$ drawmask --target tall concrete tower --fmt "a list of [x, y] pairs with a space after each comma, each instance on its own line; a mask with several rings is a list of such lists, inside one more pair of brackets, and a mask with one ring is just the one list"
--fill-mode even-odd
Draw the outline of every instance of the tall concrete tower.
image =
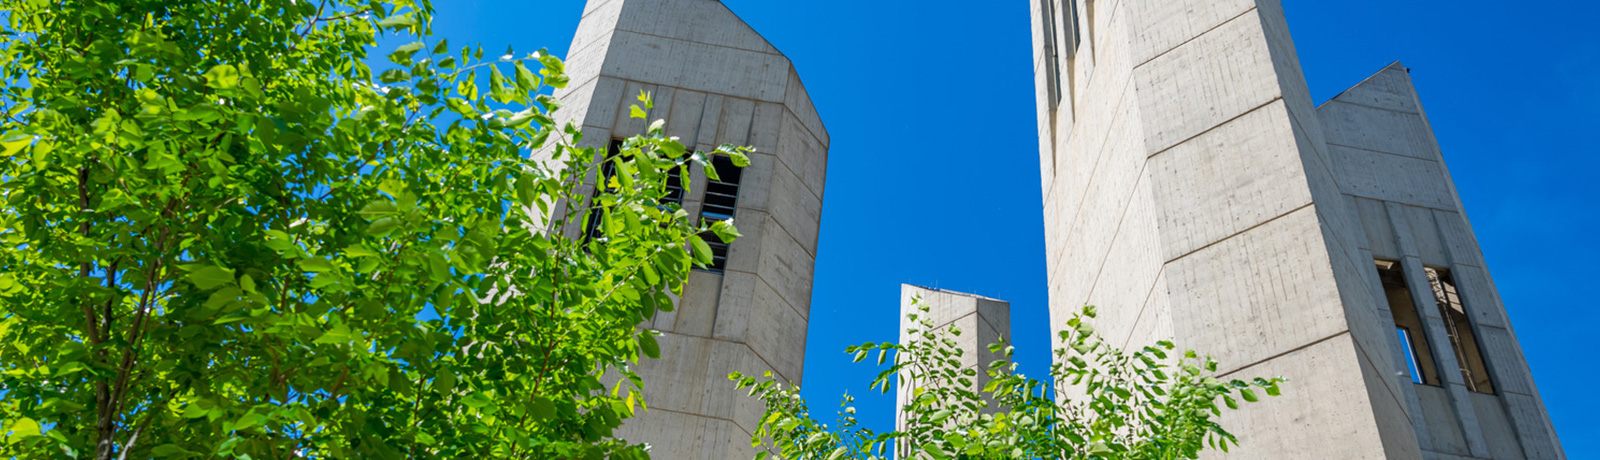
[[1229, 377], [1288, 376], [1284, 396], [1223, 417], [1223, 424], [1241, 435], [1243, 445], [1229, 459], [1555, 459], [1564, 457], [1407, 72], [1395, 65], [1320, 107], [1313, 106], [1279, 0], [1032, 0], [1037, 100], [1052, 321], [1056, 328], [1085, 303], [1099, 305], [1101, 331], [1128, 347], [1170, 338], [1218, 357]]
[[646, 326], [660, 331], [661, 359], [643, 361], [637, 371], [645, 378], [648, 410], [624, 425], [619, 437], [652, 444], [655, 459], [750, 459], [754, 453], [747, 442], [763, 409], [760, 403], [735, 390], [726, 377], [733, 370], [755, 375], [770, 370], [782, 381], [801, 382], [829, 141], [829, 136], [790, 61], [717, 0], [589, 0], [566, 62], [572, 83], [556, 95], [568, 105], [558, 113], [582, 126], [587, 146], [605, 147], [615, 140], [642, 133], [648, 122], [630, 118], [628, 110], [641, 90], [652, 94], [655, 102], [648, 119], [667, 119], [666, 132], [697, 151], [708, 152], [723, 143], [755, 147], [750, 166], [741, 170], [718, 160], [720, 181], [709, 181], [697, 170], [679, 199], [691, 215], [722, 219], [733, 217], [744, 237], [729, 245], [712, 245], [718, 256], [714, 269], [694, 271], [674, 312], [660, 313]]

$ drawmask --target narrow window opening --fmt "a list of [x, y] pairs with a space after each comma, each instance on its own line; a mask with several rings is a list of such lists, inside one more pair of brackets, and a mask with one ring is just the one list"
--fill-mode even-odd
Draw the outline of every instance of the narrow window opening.
[[[712, 221], [733, 219], [736, 213], [739, 190], [742, 177], [742, 169], [736, 166], [730, 157], [718, 155], [711, 160], [718, 179], [708, 179], [704, 203], [701, 212], [701, 219], [704, 224]], [[708, 232], [701, 235], [711, 249], [714, 261], [705, 269], [721, 273], [726, 267], [729, 250], [729, 244], [713, 233]]]
[[1470, 391], [1487, 394], [1494, 394], [1494, 389], [1469, 316], [1465, 310], [1465, 306], [1449, 270], [1440, 268], [1425, 268], [1442, 317], [1465, 384]]
[[[602, 225], [604, 216], [604, 208], [598, 206], [598, 201], [602, 193], [610, 190], [610, 183], [617, 173], [617, 167], [614, 161], [620, 154], [623, 141], [615, 138], [609, 145], [604, 161], [601, 166], [601, 175], [597, 180], [591, 199], [591, 210], [586, 218], [584, 230], [584, 243], [603, 237], [604, 230]], [[658, 206], [665, 209], [670, 205], [681, 207], [686, 195], [682, 175], [683, 167], [673, 166], [667, 170], [666, 193], [658, 202]], [[623, 161], [632, 161], [631, 157]]]
[[1420, 369], [1411, 336], [1411, 331], [1405, 327], [1397, 327], [1397, 334], [1405, 354], [1407, 367], [1410, 372], [1411, 378], [1413, 383], [1419, 384], [1423, 383]]
[[1042, 0], [1045, 44], [1045, 60], [1049, 100], [1052, 106], [1059, 105], [1062, 95], [1062, 86], [1061, 82], [1062, 74], [1059, 67], [1059, 45], [1057, 33], [1058, 26], [1057, 21], [1057, 0]]
[[1407, 359], [1407, 370], [1411, 373], [1413, 382], [1433, 386], [1441, 386], [1438, 373], [1438, 369], [1426, 337], [1426, 329], [1400, 263], [1380, 260], [1376, 263], [1391, 313], [1401, 338], [1401, 343]]
[[611, 179], [616, 176], [617, 170], [614, 159], [619, 156], [623, 140], [613, 139], [609, 144], [603, 161], [600, 167], [601, 173], [597, 179], [590, 201], [590, 209], [585, 222], [583, 238], [586, 246], [588, 242], [602, 238], [604, 234], [604, 229], [602, 225], [604, 214], [604, 209], [599, 202], [601, 195], [610, 188]]

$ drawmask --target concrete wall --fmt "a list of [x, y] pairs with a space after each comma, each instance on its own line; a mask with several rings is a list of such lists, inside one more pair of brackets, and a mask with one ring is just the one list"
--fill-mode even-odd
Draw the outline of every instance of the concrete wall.
[[[1100, 305], [1099, 329], [1125, 348], [1168, 338], [1218, 357], [1226, 377], [1283, 376], [1290, 379], [1283, 397], [1227, 415], [1222, 423], [1239, 434], [1244, 445], [1227, 458], [1422, 458], [1431, 433], [1418, 415], [1423, 409], [1402, 369], [1392, 323], [1378, 290], [1363, 209], [1348, 191], [1377, 189], [1375, 175], [1419, 171], [1418, 183], [1448, 182], [1443, 167], [1409, 163], [1380, 171], [1349, 162], [1340, 144], [1350, 138], [1393, 142], [1392, 125], [1363, 113], [1342, 132], [1323, 123], [1336, 114], [1313, 107], [1280, 3], [1275, 0], [1033, 0], [1035, 60], [1052, 323], [1056, 330], [1085, 303]], [[1073, 54], [1051, 56], [1044, 2], [1056, 2], [1058, 12], [1078, 8], [1083, 42]], [[1530, 381], [1521, 393], [1506, 392], [1505, 399], [1526, 398], [1529, 404], [1508, 407], [1506, 420], [1522, 433], [1549, 431]], [[1454, 191], [1408, 187], [1406, 198], [1419, 206], [1458, 205]], [[1527, 373], [1501, 314], [1499, 345], [1516, 365], [1495, 367], [1496, 373]], [[1062, 69], [1061, 98], [1052, 95], [1050, 68]], [[1460, 274], [1487, 279], [1479, 264], [1462, 266]], [[1448, 230], [1471, 237], [1464, 218]], [[1408, 146], [1432, 146], [1432, 136], [1413, 138]], [[1474, 398], [1452, 398], [1457, 409], [1472, 406]], [[1493, 448], [1470, 451], [1484, 459]], [[1476, 289], [1492, 293], [1492, 283]]]
[[[1421, 296], [1427, 330], [1425, 335], [1440, 366], [1444, 387], [1410, 384], [1409, 368], [1401, 365], [1403, 397], [1412, 408], [1412, 420], [1424, 450], [1441, 458], [1539, 459], [1565, 458], [1472, 231], [1408, 71], [1397, 62], [1316, 109], [1326, 131], [1329, 156], [1344, 198], [1356, 206], [1367, 244], [1360, 249], [1366, 258], [1403, 262], [1408, 280], [1424, 280], [1424, 267], [1449, 269], [1459, 288], [1495, 388], [1495, 394], [1470, 393], [1457, 369], [1442, 319], [1430, 296]], [[1379, 305], [1386, 329], [1394, 327], [1386, 302]], [[1394, 355], [1403, 356], [1398, 339], [1393, 340]], [[1413, 291], [1431, 289], [1417, 281]]]
[[[758, 375], [767, 370], [793, 384], [801, 381], [829, 143], [828, 134], [790, 61], [717, 0], [589, 0], [566, 61], [573, 83], [555, 94], [568, 105], [557, 113], [558, 120], [582, 126], [585, 146], [602, 147], [611, 139], [641, 134], [649, 122], [628, 117], [640, 91], [651, 93], [655, 101], [648, 120], [667, 119], [666, 132], [697, 151], [710, 151], [720, 144], [748, 145], [757, 149], [742, 177], [735, 221], [744, 236], [731, 245], [725, 272], [694, 271], [674, 312], [659, 313], [647, 327], [661, 331], [662, 360], [643, 360], [637, 369], [647, 384], [643, 397], [651, 409], [625, 424], [619, 435], [631, 441], [651, 443], [656, 459], [750, 459], [754, 453], [747, 442], [763, 407], [735, 389], [725, 376], [734, 371]], [[695, 170], [683, 207], [694, 216], [703, 204], [705, 177]]]
[[[914, 334], [920, 334], [923, 329], [921, 322], [908, 319], [908, 314], [931, 320], [935, 332], [953, 327], [962, 332], [955, 339], [961, 353], [961, 369], [972, 369], [978, 372], [969, 391], [979, 392], [991, 380], [987, 373], [988, 367], [994, 361], [1004, 359], [1004, 354], [989, 352], [989, 345], [1002, 342], [1011, 344], [1010, 306], [1008, 302], [976, 295], [903, 284], [901, 299], [901, 324], [898, 344], [908, 344]], [[910, 402], [916, 387], [904, 384], [904, 379], [916, 378], [912, 375], [902, 375], [902, 381], [896, 385], [896, 429], [907, 429], [907, 421], [901, 409]], [[907, 447], [899, 444], [897, 458], [906, 458]], [[999, 412], [1000, 408], [991, 402], [985, 413]], [[919, 310], [925, 306], [930, 310], [925, 314]]]

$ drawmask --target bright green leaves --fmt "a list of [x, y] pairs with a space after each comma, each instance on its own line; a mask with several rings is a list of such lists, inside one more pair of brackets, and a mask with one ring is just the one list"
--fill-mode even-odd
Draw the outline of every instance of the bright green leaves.
[[[1014, 374], [1010, 348], [1002, 343], [989, 346], [988, 351], [1004, 358], [975, 369], [964, 366], [954, 327], [935, 327], [929, 308], [916, 299], [917, 312], [906, 316], [913, 324], [908, 341], [898, 344], [869, 342], [845, 348], [859, 363], [877, 349], [879, 366], [887, 366], [874, 381], [872, 388], [887, 391], [890, 382], [912, 388], [901, 409], [907, 423], [890, 433], [878, 433], [858, 427], [847, 394], [836, 424], [817, 423], [798, 390], [770, 379], [762, 381], [735, 373], [729, 378], [765, 403], [767, 409], [750, 442], [771, 457], [821, 459], [839, 455], [859, 459], [886, 459], [886, 446], [902, 446], [916, 458], [1055, 458], [1079, 460], [1104, 459], [1198, 458], [1205, 448], [1226, 450], [1238, 441], [1215, 421], [1224, 407], [1237, 410], [1240, 401], [1257, 402], [1257, 389], [1276, 397], [1281, 379], [1224, 382], [1214, 376], [1216, 362], [1189, 351], [1179, 359], [1166, 358], [1175, 345], [1165, 341], [1130, 354], [1107, 344], [1087, 322], [1096, 312], [1091, 306], [1069, 321], [1048, 380], [1043, 382]], [[981, 372], [990, 379], [980, 388], [972, 378]], [[1183, 368], [1188, 372], [1163, 372], [1169, 368]], [[1056, 388], [1056, 384], [1074, 385], [1074, 389]], [[896, 352], [893, 360], [885, 359], [889, 351]], [[1058, 400], [1056, 394], [1074, 395]]]
[[[0, 398], [6, 432], [53, 426], [44, 436], [28, 436], [28, 452], [69, 452], [87, 458], [99, 442], [120, 446], [147, 415], [171, 412], [141, 432], [128, 458], [279, 457], [286, 451], [317, 458], [481, 458], [518, 450], [527, 458], [643, 458], [641, 449], [609, 435], [641, 406], [642, 381], [628, 364], [663, 354], [657, 336], [639, 333], [638, 325], [682, 296], [690, 269], [712, 258], [704, 238], [736, 239], [733, 223], [699, 222], [667, 199], [669, 170], [684, 171], [718, 153], [688, 159], [685, 147], [656, 129], [631, 139], [599, 199], [570, 173], [604, 169], [577, 127], [559, 127], [551, 113], [562, 105], [544, 92], [569, 83], [562, 61], [542, 51], [523, 58], [483, 55], [479, 46], [446, 57], [450, 44], [424, 35], [433, 10], [425, 1], [367, 2], [270, 2], [271, 16], [251, 2], [223, 2], [207, 8], [174, 9], [159, 2], [71, 2], [38, 6], [1, 27], [10, 41], [0, 65], [19, 81], [48, 82], [11, 92], [0, 125], [1, 228], [0, 318], [30, 318], [47, 328], [0, 319], [0, 374], [16, 376]], [[380, 34], [398, 34], [386, 59], [367, 59]], [[128, 422], [100, 441], [95, 427], [101, 415]], [[591, 202], [604, 208], [593, 239], [586, 235]], [[119, 401], [100, 400], [94, 383], [111, 381]], [[595, 391], [603, 374], [618, 376], [616, 392]]]
[[412, 56], [423, 48], [424, 44], [420, 41], [416, 41], [398, 47], [386, 57], [389, 61], [402, 66], [410, 67], [413, 63]]
[[711, 231], [720, 239], [725, 243], [732, 243], [738, 238], [742, 236], [733, 224], [733, 219], [729, 219], [725, 221], [715, 221], [711, 226]]
[[378, 26], [383, 29], [393, 29], [395, 30], [416, 28], [420, 23], [413, 13], [403, 13], [389, 16], [378, 22]]
[[698, 235], [693, 235], [688, 238], [691, 245], [694, 261], [698, 264], [703, 266], [710, 265], [713, 261], [714, 256], [712, 250], [705, 240]]
[[639, 335], [639, 340], [640, 350], [643, 355], [654, 360], [660, 358], [660, 353], [658, 341], [654, 337], [654, 333], [647, 331]]
[[14, 420], [9, 421], [3, 425], [3, 429], [0, 429], [0, 434], [5, 434], [9, 441], [16, 441], [41, 436], [41, 425], [35, 420], [28, 418], [19, 418]]
[[234, 272], [230, 270], [214, 266], [202, 266], [190, 270], [186, 278], [189, 282], [193, 283], [196, 287], [202, 290], [210, 290], [235, 283]]
[[224, 64], [213, 66], [213, 67], [203, 75], [207, 86], [219, 90], [230, 90], [236, 88], [240, 81], [240, 74], [238, 69], [232, 65]]

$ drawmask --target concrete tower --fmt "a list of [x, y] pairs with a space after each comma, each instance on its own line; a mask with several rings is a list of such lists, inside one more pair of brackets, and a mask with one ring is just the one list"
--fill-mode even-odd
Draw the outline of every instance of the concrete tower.
[[655, 459], [747, 459], [754, 456], [748, 441], [762, 410], [760, 403], [735, 390], [726, 377], [733, 370], [756, 375], [769, 370], [782, 381], [801, 382], [829, 138], [791, 62], [717, 0], [589, 0], [566, 62], [573, 83], [556, 95], [567, 104], [558, 114], [582, 126], [587, 146], [604, 147], [611, 141], [642, 133], [648, 122], [630, 118], [628, 109], [642, 90], [655, 97], [649, 120], [666, 119], [666, 133], [705, 153], [724, 143], [755, 147], [749, 168], [721, 173], [722, 182], [710, 182], [697, 170], [681, 200], [688, 212], [710, 218], [733, 217], [744, 236], [727, 247], [713, 247], [720, 254], [714, 270], [694, 270], [674, 312], [658, 314], [647, 327], [659, 330], [662, 359], [642, 361], [638, 371], [645, 379], [649, 410], [625, 424], [619, 435], [631, 441], [652, 443]]
[[1288, 376], [1285, 395], [1225, 416], [1223, 424], [1241, 435], [1243, 445], [1229, 459], [1552, 459], [1564, 457], [1406, 71], [1395, 65], [1320, 107], [1313, 106], [1279, 0], [1032, 0], [1039, 130], [1052, 321], [1056, 329], [1085, 302], [1100, 306], [1099, 329], [1125, 347], [1167, 338], [1216, 356], [1229, 377]]
[[[961, 369], [974, 369], [977, 374], [968, 390], [979, 393], [991, 379], [987, 372], [992, 362], [1005, 359], [1005, 354], [989, 352], [989, 345], [1001, 342], [1011, 344], [1010, 304], [1004, 301], [971, 294], [903, 284], [901, 302], [900, 344], [909, 344], [914, 330], [921, 330], [922, 324], [908, 320], [908, 315], [916, 314], [923, 318], [920, 308], [927, 307], [926, 318], [930, 318], [936, 331], [954, 327], [962, 333], [954, 338], [961, 353]], [[911, 402], [917, 388], [902, 382], [896, 384], [896, 430], [908, 429], [907, 415], [901, 410]], [[904, 440], [895, 446], [897, 458], [907, 458], [910, 447]], [[991, 401], [982, 413], [995, 413], [1003, 409]], [[901, 374], [908, 379], [912, 375]]]

